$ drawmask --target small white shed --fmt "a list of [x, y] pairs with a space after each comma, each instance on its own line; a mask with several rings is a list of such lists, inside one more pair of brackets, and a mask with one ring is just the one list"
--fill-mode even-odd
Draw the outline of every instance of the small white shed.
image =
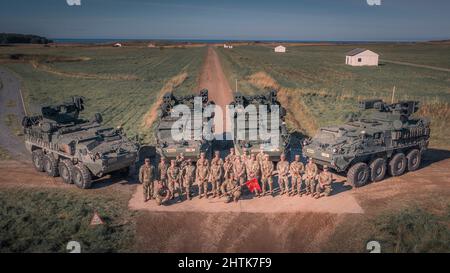
[[227, 49], [233, 49], [233, 45], [229, 44], [224, 44], [224, 48]]
[[285, 53], [286, 51], [286, 47], [285, 47], [281, 45], [280, 45], [276, 47], [275, 47], [274, 51], [277, 53]]
[[115, 47], [122, 47], [122, 44], [120, 43], [116, 43], [112, 46]]
[[372, 51], [365, 49], [359, 48], [357, 48], [352, 50], [346, 54], [346, 63], [347, 65], [356, 66], [378, 66], [379, 62], [379, 55], [376, 53]]

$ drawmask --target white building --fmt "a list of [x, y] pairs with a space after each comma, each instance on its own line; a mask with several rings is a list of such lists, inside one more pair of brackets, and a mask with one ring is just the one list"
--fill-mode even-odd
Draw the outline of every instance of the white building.
[[227, 49], [233, 49], [233, 45], [229, 44], [224, 44], [224, 48]]
[[115, 47], [122, 47], [122, 44], [120, 43], [116, 43], [112, 46]]
[[372, 51], [365, 49], [357, 48], [352, 50], [346, 54], [346, 63], [347, 65], [356, 66], [378, 66], [379, 60], [379, 55], [376, 53]]
[[286, 51], [286, 47], [285, 47], [281, 45], [280, 45], [276, 47], [275, 47], [274, 51], [277, 53], [285, 53]]

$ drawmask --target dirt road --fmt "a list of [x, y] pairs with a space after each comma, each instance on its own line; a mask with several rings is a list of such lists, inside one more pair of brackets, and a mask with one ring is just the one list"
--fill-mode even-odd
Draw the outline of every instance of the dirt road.
[[[199, 90], [204, 88], [208, 89], [209, 93], [209, 97], [210, 101], [214, 101], [216, 105], [220, 106], [225, 114], [225, 106], [233, 101], [233, 92], [223, 72], [219, 57], [213, 46], [208, 46], [207, 54], [198, 83]], [[229, 126], [224, 127], [225, 121], [225, 116], [224, 114], [221, 120], [219, 117], [214, 120], [216, 125], [219, 125], [216, 128], [216, 133], [219, 134], [225, 132]]]
[[390, 63], [400, 65], [410, 66], [413, 67], [429, 69], [433, 70], [446, 72], [450, 72], [450, 69], [446, 68], [439, 67], [427, 65], [417, 64], [413, 63], [405, 62], [390, 60], [380, 59], [381, 62]]
[[0, 96], [0, 146], [7, 151], [13, 157], [17, 159], [23, 160], [27, 158], [27, 154], [23, 142], [12, 129], [13, 125], [19, 123], [25, 114], [20, 91], [20, 83], [19, 79], [6, 69], [0, 67], [0, 79], [1, 83]]

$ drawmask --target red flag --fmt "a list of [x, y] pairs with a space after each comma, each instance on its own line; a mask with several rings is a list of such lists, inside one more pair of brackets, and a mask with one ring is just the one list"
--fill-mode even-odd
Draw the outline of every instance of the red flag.
[[250, 180], [243, 184], [247, 186], [250, 191], [250, 192], [254, 192], [256, 190], [261, 191], [261, 188], [259, 184], [257, 179], [255, 178], [254, 178]]

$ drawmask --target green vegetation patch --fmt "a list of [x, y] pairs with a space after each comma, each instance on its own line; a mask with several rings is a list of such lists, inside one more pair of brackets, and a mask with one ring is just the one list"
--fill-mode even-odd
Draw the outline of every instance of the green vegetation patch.
[[[130, 214], [127, 209], [127, 202], [116, 196], [108, 195], [81, 194], [76, 191], [49, 189], [1, 189], [0, 194], [0, 252], [67, 252], [66, 248], [68, 241], [77, 241], [81, 243], [81, 252], [111, 252], [126, 251], [133, 245], [133, 222]], [[105, 222], [105, 225], [89, 226], [95, 210]]]
[[7, 160], [11, 158], [8, 152], [1, 147], [0, 148], [0, 160]]
[[400, 212], [385, 214], [377, 218], [375, 224], [378, 228], [373, 237], [380, 242], [383, 247], [383, 252], [409, 253], [443, 252], [450, 253], [450, 205], [446, 214], [440, 215], [433, 214], [421, 208], [411, 208]]

